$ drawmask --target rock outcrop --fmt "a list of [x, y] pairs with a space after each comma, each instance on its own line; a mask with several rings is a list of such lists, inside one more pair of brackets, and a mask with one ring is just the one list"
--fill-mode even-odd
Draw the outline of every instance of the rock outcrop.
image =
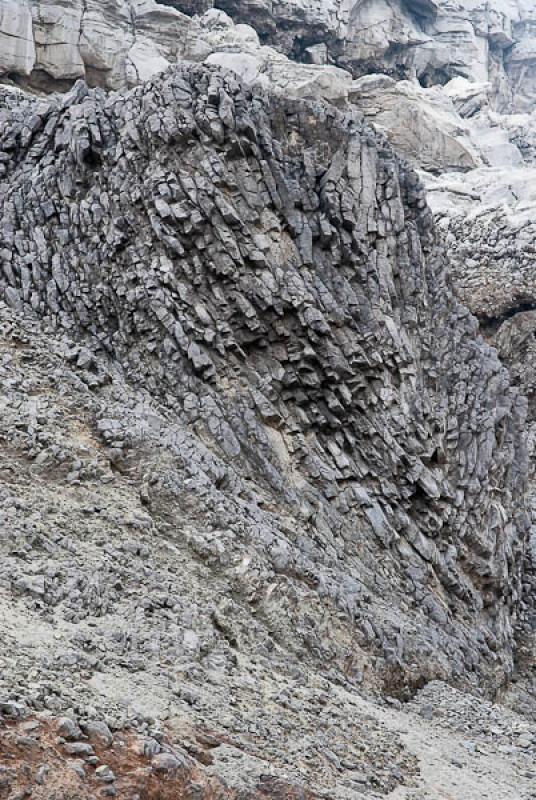
[[[362, 620], [362, 632], [389, 672], [450, 675], [463, 681], [472, 670], [481, 671], [492, 688], [511, 671], [511, 644], [526, 530], [523, 508], [525, 454], [522, 430], [524, 403], [509, 386], [507, 373], [476, 333], [475, 321], [454, 299], [419, 181], [356, 114], [245, 92], [227, 72], [190, 65], [124, 95], [90, 92], [80, 83], [65, 98], [34, 102], [12, 94], [2, 115], [2, 275], [4, 299], [13, 309], [27, 309], [76, 337], [87, 336], [125, 369], [127, 377], [165, 402], [183, 427], [182, 449], [194, 433], [210, 448], [214, 486], [197, 485], [207, 513], [234, 498], [227, 514], [237, 520], [239, 535], [279, 572], [310, 584], [320, 601]], [[399, 597], [397, 620], [392, 622], [378, 598], [386, 592]], [[125, 430], [101, 422], [105, 439], [124, 441]], [[379, 600], [363, 616], [359, 596], [370, 593]], [[281, 527], [282, 514], [293, 521]]]
[[188, 25], [188, 18], [169, 6], [149, 0], [71, 0], [56, 2], [52, 0], [3, 0], [0, 4], [0, 73], [23, 83], [29, 83], [39, 89], [67, 89], [77, 78], [84, 78], [92, 84], [115, 88], [143, 81], [151, 75], [167, 67], [180, 51], [183, 37]]
[[[202, 2], [0, 0], [0, 202], [0, 609], [5, 647], [0, 655], [0, 731], [11, 766], [0, 766], [0, 796], [47, 798], [51, 785], [62, 800], [123, 792], [130, 799], [187, 796], [285, 800], [376, 798], [415, 783], [418, 770], [411, 744], [372, 698], [387, 694], [394, 710], [434, 678], [496, 698], [528, 650], [515, 646], [516, 631], [534, 628], [530, 465], [536, 430], [534, 246], [536, 127], [528, 108], [534, 96], [530, 4], [384, 0], [380, 2]], [[436, 704], [457, 707], [457, 696], [442, 683], [431, 683], [413, 704], [431, 733]], [[532, 754], [529, 732], [511, 720], [492, 737], [497, 757], [510, 742]], [[478, 724], [489, 726], [499, 712], [474, 701]], [[519, 797], [531, 797], [526, 761], [520, 761]], [[512, 704], [532, 708], [529, 684]], [[490, 797], [505, 797], [504, 779], [488, 786]]]
[[[128, 92], [107, 94], [78, 82], [69, 94], [37, 99], [5, 90], [0, 114], [1, 314], [5, 345], [2, 366], [2, 468], [10, 478], [2, 490], [3, 524], [12, 534], [1, 541], [0, 596], [6, 640], [0, 683], [6, 709], [69, 714], [81, 724], [104, 718], [114, 729], [130, 728], [150, 740], [145, 761], [132, 765], [128, 748], [107, 769], [132, 783], [136, 766], [150, 777], [159, 769], [160, 723], [220, 780], [253, 797], [302, 797], [314, 774], [317, 794], [342, 799], [364, 790], [371, 799], [413, 778], [415, 763], [396, 737], [388, 739], [352, 698], [356, 692], [383, 691], [406, 699], [432, 677], [495, 693], [512, 671], [528, 523], [524, 505], [526, 458], [523, 423], [526, 405], [494, 353], [477, 335], [476, 322], [453, 296], [444, 255], [419, 180], [357, 111], [246, 89], [227, 70], [192, 64], [180, 66]], [[78, 796], [108, 771], [85, 777], [96, 764], [91, 743], [77, 737], [64, 749], [82, 783]], [[318, 730], [314, 685], [322, 706], [329, 701], [330, 731]], [[219, 752], [207, 756], [194, 740], [208, 731]], [[162, 768], [178, 757], [172, 745], [162, 750]], [[354, 730], [366, 731], [368, 751], [360, 751]], [[192, 765], [176, 781], [196, 781]], [[6, 785], [19, 787], [15, 772]]]
[[337, 0], [277, 2], [238, 2], [234, 0], [168, 0], [162, 4], [153, 0], [78, 0], [66, 3], [59, 0], [1, 0], [0, 5], [0, 73], [41, 86], [58, 87], [81, 76], [94, 84], [112, 88], [141, 81], [182, 57], [190, 29], [198, 32], [198, 25], [191, 18], [215, 7], [228, 13], [238, 24], [252, 26], [264, 42], [295, 61], [319, 65], [336, 64], [357, 77], [373, 72], [385, 73], [396, 79], [416, 79], [424, 86], [442, 85], [459, 75], [474, 81], [488, 81], [494, 86], [494, 103], [500, 109], [531, 110], [535, 97], [536, 39], [533, 34], [536, 12], [526, 0], [497, 0], [482, 7], [466, 0], [455, 7], [443, 0], [358, 0], [348, 3]]

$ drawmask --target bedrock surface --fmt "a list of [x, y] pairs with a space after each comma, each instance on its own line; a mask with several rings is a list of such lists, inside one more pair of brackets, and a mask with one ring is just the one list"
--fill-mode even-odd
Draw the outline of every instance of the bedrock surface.
[[[419, 181], [354, 109], [342, 114], [328, 105], [296, 102], [245, 92], [227, 72], [186, 64], [125, 94], [108, 94], [78, 84], [69, 95], [38, 101], [8, 94], [2, 113], [1, 155], [2, 291], [5, 302], [18, 313], [30, 313], [89, 348], [81, 365], [95, 373], [93, 391], [117, 392], [117, 411], [94, 420], [95, 432], [120, 462], [147, 437], [157, 463], [147, 472], [136, 470], [148, 509], [170, 502], [165, 525], [180, 527], [182, 504], [207, 528], [205, 545], [223, 570], [246, 581], [239, 608], [259, 620], [266, 595], [282, 607], [276, 618], [297, 622], [301, 596], [311, 617], [298, 647], [342, 670], [353, 648], [379, 679], [405, 687], [433, 674], [466, 682], [479, 675], [490, 692], [512, 670], [512, 627], [518, 611], [520, 571], [527, 526], [523, 503], [526, 460], [523, 427], [525, 407], [496, 356], [477, 335], [475, 320], [454, 298]], [[154, 415], [136, 406], [131, 420], [119, 388], [100, 375], [107, 361], [161, 410]], [[28, 434], [44, 465], [57, 458], [57, 450], [30, 425]], [[312, 645], [321, 620], [328, 620], [325, 643]]]

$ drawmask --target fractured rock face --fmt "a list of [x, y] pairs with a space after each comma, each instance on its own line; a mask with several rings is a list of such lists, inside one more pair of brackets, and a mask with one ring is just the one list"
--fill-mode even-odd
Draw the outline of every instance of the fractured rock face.
[[[248, 544], [270, 560], [277, 572], [306, 583], [321, 603], [345, 613], [380, 659], [381, 669], [405, 675], [441, 674], [463, 680], [474, 670], [493, 687], [509, 672], [526, 525], [523, 505], [525, 454], [522, 430], [524, 406], [494, 354], [476, 335], [476, 321], [454, 300], [423, 192], [416, 177], [357, 113], [245, 91], [229, 72], [188, 64], [125, 94], [107, 94], [78, 84], [68, 96], [37, 102], [11, 94], [2, 112], [2, 291], [6, 303], [20, 312], [29, 311], [76, 338], [84, 337], [123, 368], [128, 379], [161, 401], [188, 432], [208, 447], [206, 484], [191, 484], [205, 510], [230, 507]], [[127, 435], [119, 420], [102, 419], [98, 430], [112, 448]], [[228, 605], [216, 614], [218, 629], [237, 642]], [[218, 539], [199, 543], [200, 552], [218, 559]]]
[[492, 83], [496, 107], [529, 111], [534, 104], [534, 10], [529, 0], [497, 0], [482, 7], [468, 0], [455, 5], [441, 0], [328, 0], [279, 2], [228, 0], [174, 1], [128, 0], [24, 0], [20, 3], [0, 0], [0, 33], [3, 45], [0, 60], [0, 73], [48, 90], [61, 87], [81, 76], [93, 85], [115, 88], [140, 82], [184, 57], [184, 41], [190, 29], [200, 34], [198, 22], [192, 19], [214, 7], [229, 14], [240, 25], [252, 26], [264, 42], [295, 61], [319, 65], [334, 64], [359, 77], [374, 72], [385, 73], [396, 79], [416, 79], [425, 87], [444, 84], [459, 75], [472, 81]]
[[9, 0], [0, 0], [0, 40], [2, 44], [0, 59], [0, 73], [46, 91], [67, 88], [77, 79], [82, 77], [92, 84], [114, 88], [137, 83], [164, 69], [177, 58], [189, 18], [169, 6], [157, 3], [152, 0], [58, 0], [24, 0], [20, 3]]
[[16, 0], [7, 0], [0, 5], [0, 74], [13, 73], [29, 76], [35, 64], [35, 46], [33, 36], [31, 10], [27, 3]]

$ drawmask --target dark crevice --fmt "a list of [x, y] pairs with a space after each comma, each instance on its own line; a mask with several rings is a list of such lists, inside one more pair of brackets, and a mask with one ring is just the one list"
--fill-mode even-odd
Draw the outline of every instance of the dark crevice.
[[430, 67], [424, 70], [417, 75], [418, 81], [423, 88], [429, 88], [438, 85], [444, 86], [451, 80], [456, 77], [469, 78], [466, 72], [460, 68], [453, 65], [445, 65], [444, 67], [438, 68], [434, 68]]
[[402, 0], [402, 4], [407, 10], [411, 16], [418, 20], [427, 21], [435, 19], [438, 13], [438, 8], [434, 0]]
[[171, 7], [188, 16], [200, 15], [216, 5], [210, 0], [157, 0], [159, 6]]
[[483, 332], [491, 335], [497, 332], [504, 322], [514, 317], [518, 314], [530, 311], [536, 311], [536, 300], [532, 298], [519, 301], [501, 314], [496, 316], [479, 315], [480, 326]]

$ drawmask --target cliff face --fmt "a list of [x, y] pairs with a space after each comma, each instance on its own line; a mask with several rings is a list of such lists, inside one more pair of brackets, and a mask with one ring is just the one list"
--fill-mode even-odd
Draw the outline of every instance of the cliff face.
[[171, 58], [180, 50], [181, 35], [184, 24], [182, 15], [167, 6], [151, 2], [123, 0], [68, 0], [64, 2], [34, 2], [30, 0], [3, 0], [0, 6], [0, 73], [23, 81], [28, 80], [38, 88], [63, 90], [81, 77], [94, 84], [113, 88], [139, 82], [168, 64], [161, 51]]
[[[454, 300], [424, 197], [417, 180], [356, 114], [245, 94], [233, 78], [214, 69], [187, 67], [125, 95], [106, 95], [79, 85], [63, 99], [35, 102], [14, 97], [3, 114], [2, 257], [4, 299], [13, 309], [28, 309], [76, 336], [85, 335], [125, 368], [127, 376], [159, 397], [213, 450], [222, 472], [219, 495], [233, 495], [246, 540], [278, 566], [354, 617], [368, 574], [377, 585], [373, 595], [398, 594], [406, 623], [393, 626], [374, 604], [361, 621], [388, 663], [452, 675], [480, 665], [495, 684], [511, 669], [511, 639], [525, 529], [521, 507], [525, 458], [522, 437], [523, 403], [510, 388], [506, 372], [476, 334], [474, 319]], [[274, 516], [261, 511], [246, 482], [253, 481], [280, 511]], [[278, 513], [290, 514], [295, 538], [278, 529]], [[414, 659], [423, 649], [429, 655], [419, 668]]]
[[[442, 85], [458, 75], [476, 81], [491, 81], [495, 86], [498, 104], [505, 105], [512, 101], [519, 109], [530, 109], [534, 98], [534, 34], [535, 12], [531, 3], [499, 0], [484, 4], [466, 1], [454, 4], [440, 0], [359, 0], [351, 2], [317, 0], [311, 4], [295, 0], [288, 2], [246, 2], [221, 0], [216, 6], [230, 14], [235, 21], [251, 24], [265, 41], [296, 60], [317, 63], [334, 63], [348, 70], [356, 77], [372, 73], [386, 73], [397, 79], [417, 79], [423, 86]], [[183, 9], [178, 1], [174, 6]]]
[[0, 7], [0, 73], [50, 88], [81, 77], [94, 84], [113, 88], [143, 80], [169, 63], [184, 57], [185, 39], [192, 27], [191, 17], [214, 7], [227, 12], [236, 22], [252, 26], [266, 43], [296, 61], [317, 64], [335, 64], [350, 71], [355, 78], [378, 71], [399, 79], [418, 79], [422, 86], [442, 85], [456, 76], [493, 83], [497, 106], [525, 111], [533, 108], [536, 55], [534, 30], [536, 19], [532, 3], [521, 0], [495, 0], [484, 5], [466, 0], [455, 5], [439, 0], [361, 0], [354, 2], [316, 0], [312, 2], [238, 2], [234, 0], [177, 0], [160, 3], [150, 0], [77, 0], [68, 3], [43, 0], [2, 0]]
[[[31, 660], [4, 658], [2, 690], [24, 710], [67, 711], [85, 723], [97, 715], [145, 733], [165, 717], [176, 740], [184, 742], [184, 725], [226, 727], [235, 739], [254, 729], [258, 748], [229, 773], [223, 754], [212, 771], [245, 785], [258, 797], [267, 758], [274, 774], [299, 787], [319, 765], [296, 732], [305, 730], [319, 743], [315, 714], [286, 719], [249, 685], [264, 682], [268, 696], [295, 680], [345, 689], [324, 747], [344, 754], [347, 763], [361, 763], [352, 730], [365, 724], [357, 709], [350, 711], [352, 691], [380, 689], [407, 699], [431, 677], [496, 691], [513, 669], [513, 630], [518, 617], [527, 524], [524, 508], [526, 461], [523, 421], [526, 407], [494, 353], [477, 335], [475, 321], [455, 299], [419, 180], [355, 111], [246, 91], [228, 71], [187, 64], [126, 93], [107, 94], [78, 83], [69, 94], [38, 101], [11, 91], [4, 93], [1, 127], [2, 310], [6, 345], [2, 404], [5, 459], [4, 521], [15, 535], [2, 543], [2, 601], [12, 653], [29, 637], [35, 644]], [[394, 740], [387, 747], [376, 727], [366, 722], [374, 749], [365, 757], [368, 787], [388, 791], [411, 773], [411, 758]], [[343, 798], [357, 787], [353, 770], [321, 768], [316, 785], [331, 796]], [[294, 796], [291, 790], [271, 787], [265, 796]], [[273, 730], [283, 723], [280, 743], [272, 748]]]
[[[528, 180], [535, 149], [527, 114], [499, 114], [498, 109], [522, 108], [531, 91], [514, 74], [515, 41], [528, 43], [532, 10], [527, 7], [451, 7], [437, 3], [229, 4], [219, 9], [150, 2], [12, 3], [0, 0], [0, 69], [10, 84], [0, 88], [0, 526], [0, 608], [6, 645], [0, 657], [0, 723], [13, 769], [0, 771], [0, 798], [30, 789], [38, 799], [58, 785], [61, 798], [90, 797], [110, 783], [129, 797], [308, 798], [378, 798], [413, 782], [418, 767], [398, 733], [399, 723], [368, 700], [382, 694], [408, 702], [432, 679], [496, 697], [514, 669], [516, 626], [531, 619], [524, 603], [532, 578], [526, 567], [529, 535], [527, 401], [518, 389], [530, 387], [532, 358], [531, 257], [532, 204], [515, 194]], [[36, 723], [25, 718], [41, 711], [65, 718], [37, 724], [50, 780], [23, 741]], [[455, 696], [435, 682], [426, 687], [419, 725], [434, 716], [428, 704], [456, 704]], [[512, 369], [512, 378], [457, 295], [471, 307]], [[478, 725], [496, 730], [495, 711], [478, 706]], [[490, 797], [506, 797], [514, 778], [490, 788]], [[533, 791], [519, 774], [520, 797]]]

